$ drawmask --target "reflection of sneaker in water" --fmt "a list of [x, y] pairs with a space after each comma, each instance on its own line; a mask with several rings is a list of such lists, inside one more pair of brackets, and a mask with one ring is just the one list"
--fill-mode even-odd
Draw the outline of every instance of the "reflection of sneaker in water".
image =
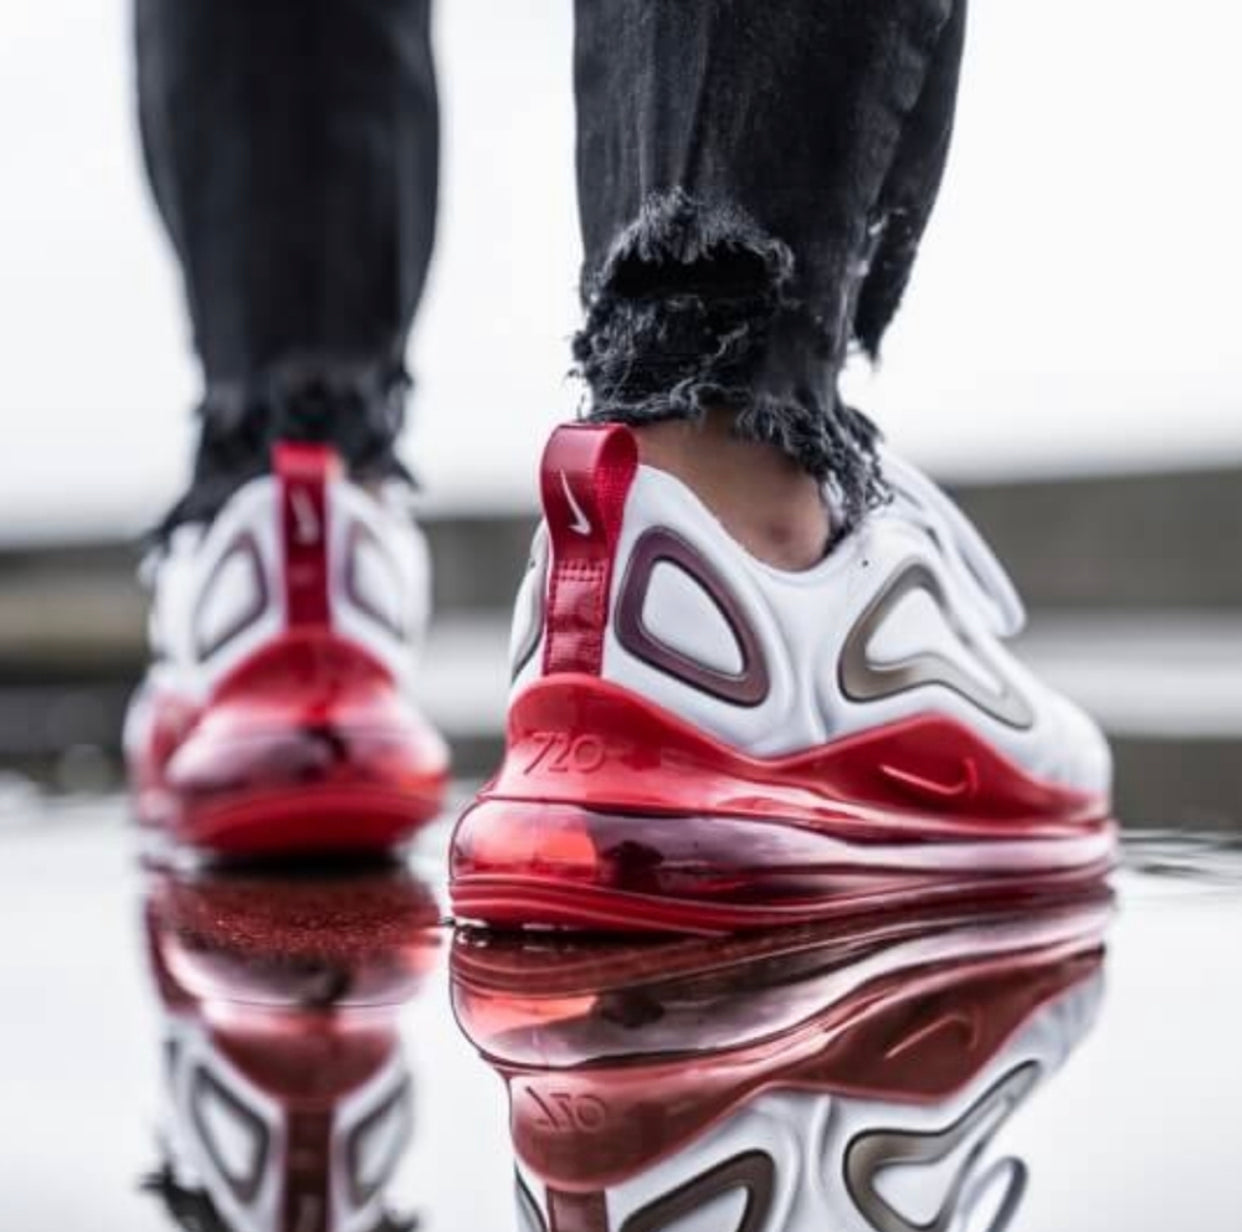
[[1018, 1160], [991, 1157], [993, 1136], [1036, 1086], [1061, 1064], [1093, 1021], [1101, 987], [1102, 939], [1110, 908], [1106, 895], [1007, 915], [890, 915], [867, 924], [818, 926], [720, 941], [698, 940], [628, 947], [459, 939], [453, 950], [453, 1001], [462, 1029], [507, 1084], [526, 1232], [578, 1227], [598, 1232], [649, 1232], [680, 1227], [727, 1232], [923, 1232], [927, 1229], [1001, 1232], [1022, 1196], [1026, 1170]]
[[412, 703], [412, 674], [427, 620], [429, 571], [423, 538], [395, 497], [373, 495], [341, 476], [331, 450], [311, 445], [279, 445], [274, 452], [274, 474], [243, 486], [209, 525], [177, 528], [154, 567], [153, 664], [127, 721], [126, 744], [139, 817], [187, 843], [229, 854], [381, 849], [390, 846], [437, 813], [448, 772], [446, 748]]
[[398, 1034], [398, 1013], [419, 991], [438, 946], [438, 910], [428, 890], [403, 871], [293, 879], [215, 874], [191, 879], [160, 875], [149, 884], [146, 912], [151, 970], [164, 1010], [166, 1109], [161, 1137], [162, 1165], [146, 1185], [164, 1200], [173, 1219], [192, 1232], [281, 1232], [292, 1229], [386, 1232], [415, 1226], [389, 1215], [385, 1194], [409, 1139], [412, 1116], [411, 1081]]
[[1021, 668], [1002, 643], [1022, 626], [1023, 610], [1000, 566], [965, 518], [929, 480], [891, 456], [884, 465], [895, 495], [808, 572], [786, 574], [750, 558], [682, 482], [638, 464], [633, 433], [617, 426], [559, 428], [542, 462], [543, 521], [518, 603], [513, 644], [515, 680], [504, 765], [459, 824], [453, 851], [453, 899], [459, 916], [492, 924], [726, 930], [822, 917], [878, 902], [926, 901], [933, 894], [1011, 895], [1014, 888], [1099, 876], [1113, 860], [1109, 750], [1092, 721]]

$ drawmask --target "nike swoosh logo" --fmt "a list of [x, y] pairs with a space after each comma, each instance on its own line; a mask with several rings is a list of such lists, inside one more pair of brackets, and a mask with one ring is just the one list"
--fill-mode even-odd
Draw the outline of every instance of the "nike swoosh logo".
[[957, 780], [949, 782], [930, 778], [889, 764], [879, 764], [878, 769], [882, 775], [901, 785], [940, 800], [952, 800], [972, 797], [979, 790], [979, 771], [973, 759], [964, 757], [961, 761], [961, 775]]
[[886, 1060], [892, 1060], [925, 1044], [930, 1039], [945, 1032], [954, 1031], [967, 1049], [976, 1048], [982, 1031], [975, 1015], [955, 1010], [950, 1010], [938, 1016], [925, 1025], [919, 1027], [906, 1036], [900, 1039], [884, 1054]]
[[573, 493], [565, 471], [561, 469], [560, 474], [561, 484], [566, 500], [570, 507], [573, 519], [570, 525], [570, 531], [584, 537], [591, 535], [593, 530], [592, 525], [579, 504]]
[[306, 490], [302, 488], [294, 488], [290, 495], [290, 504], [294, 519], [294, 541], [301, 546], [313, 546], [320, 541], [320, 528], [319, 519], [313, 504]]

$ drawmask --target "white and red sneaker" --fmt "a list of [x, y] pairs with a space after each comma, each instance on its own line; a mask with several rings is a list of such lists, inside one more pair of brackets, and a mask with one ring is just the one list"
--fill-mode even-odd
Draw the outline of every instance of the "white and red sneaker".
[[429, 612], [429, 572], [425, 542], [394, 493], [374, 496], [346, 479], [331, 448], [283, 443], [274, 450], [273, 473], [243, 486], [209, 525], [182, 526], [155, 563], [151, 619], [152, 667], [129, 712], [125, 743], [139, 820], [193, 846], [226, 856], [387, 850], [437, 814], [442, 802], [449, 768], [446, 746], [413, 703], [413, 673]]
[[1050, 887], [1103, 874], [1114, 860], [1109, 748], [1091, 719], [1024, 670], [1002, 643], [1021, 628], [1025, 613], [1000, 565], [960, 511], [924, 475], [889, 454], [882, 459], [895, 499], [869, 515], [812, 570], [788, 574], [757, 561], [735, 542], [688, 488], [665, 472], [639, 465], [635, 437], [625, 426], [571, 426], [556, 430], [543, 457], [542, 492], [545, 516], [518, 601], [513, 640], [514, 683], [503, 766], [459, 822], [452, 850], [452, 898], [458, 916], [498, 926], [543, 925], [616, 929], [730, 931], [945, 895], [1009, 895], [1017, 885]]

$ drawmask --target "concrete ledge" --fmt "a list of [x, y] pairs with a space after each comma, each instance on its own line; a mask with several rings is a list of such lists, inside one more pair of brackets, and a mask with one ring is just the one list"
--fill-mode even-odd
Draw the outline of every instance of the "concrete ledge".
[[[1242, 469], [963, 486], [955, 492], [994, 544], [1033, 609], [1116, 612], [1152, 608], [1204, 612], [1242, 612]], [[145, 603], [134, 576], [138, 555], [136, 545], [114, 541], [0, 549], [0, 681], [16, 671], [25, 678], [35, 661], [84, 670], [95, 664], [141, 661]], [[507, 612], [526, 561], [534, 520], [532, 514], [454, 514], [429, 517], [426, 524], [434, 564], [437, 611], [444, 616], [487, 610]]]
[[997, 550], [1033, 608], [1123, 608], [1242, 609], [1242, 469], [1228, 469], [1093, 477], [961, 486], [954, 493]]

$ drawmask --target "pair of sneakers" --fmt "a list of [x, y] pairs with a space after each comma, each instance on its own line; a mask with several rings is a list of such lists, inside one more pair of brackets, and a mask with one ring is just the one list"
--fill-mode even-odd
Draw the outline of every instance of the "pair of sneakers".
[[[1025, 670], [1003, 644], [1023, 627], [1023, 608], [1003, 569], [962, 512], [916, 468], [885, 451], [882, 468], [893, 493], [810, 571], [786, 574], [742, 550], [685, 484], [642, 464], [627, 427], [574, 425], [556, 429], [545, 451], [540, 479], [544, 515], [518, 597], [511, 647], [513, 679], [504, 763], [459, 820], [451, 852], [451, 896], [457, 916], [493, 925], [728, 932], [944, 895], [1002, 896], [1094, 878], [1110, 866], [1115, 848], [1108, 747], [1092, 720]], [[439, 813], [448, 781], [447, 749], [418, 708], [415, 666], [430, 610], [427, 550], [399, 492], [370, 492], [349, 481], [329, 447], [291, 443], [275, 448], [272, 473], [243, 487], [210, 524], [177, 529], [155, 567], [151, 671], [132, 708], [125, 739], [140, 820], [194, 847], [229, 857], [388, 850]]]

